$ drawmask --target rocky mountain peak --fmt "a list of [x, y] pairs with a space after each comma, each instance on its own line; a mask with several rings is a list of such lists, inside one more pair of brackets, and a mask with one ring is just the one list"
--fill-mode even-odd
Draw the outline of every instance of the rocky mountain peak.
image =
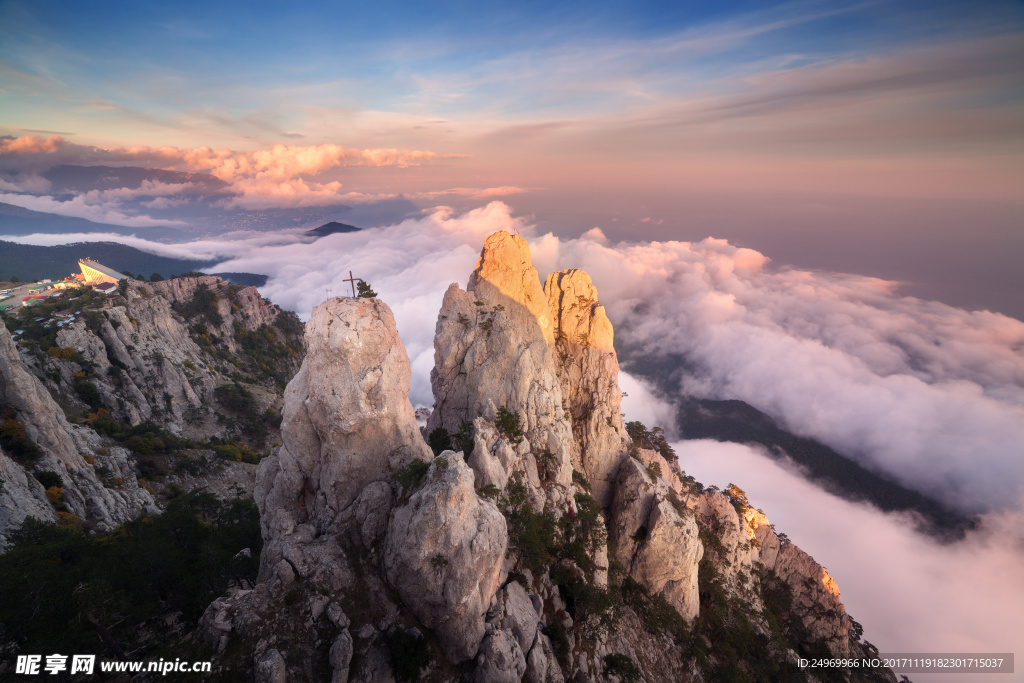
[[[519, 314], [529, 313], [535, 324], [539, 326], [544, 340], [552, 346], [554, 338], [554, 326], [537, 270], [533, 267], [528, 243], [522, 237], [503, 231], [488, 235], [475, 269], [470, 277], [467, 289], [478, 297], [496, 304], [505, 305], [515, 313], [520, 324], [529, 324], [529, 319]], [[517, 305], [508, 307], [509, 302]]]
[[612, 486], [619, 464], [625, 455], [629, 441], [622, 421], [621, 404], [621, 391], [618, 384], [619, 365], [613, 343], [614, 336], [612, 325], [598, 299], [597, 290], [588, 274], [578, 269], [569, 269], [549, 274], [544, 288], [556, 327], [554, 346], [562, 393], [572, 420], [574, 433], [581, 449], [580, 458], [583, 472], [592, 484], [595, 498], [606, 508], [611, 502]]
[[415, 459], [427, 460], [433, 456], [420, 435], [408, 396], [411, 377], [410, 362], [399, 337], [392, 311], [378, 299], [333, 298], [316, 307], [305, 327], [306, 356], [298, 372], [286, 388], [282, 427], [283, 447], [262, 462], [258, 473], [255, 497], [260, 510], [265, 543], [261, 566], [263, 576], [283, 557], [293, 538], [307, 538], [336, 532], [360, 513], [357, 499], [370, 507], [390, 504], [390, 486], [372, 486], [393, 479], [396, 471]]

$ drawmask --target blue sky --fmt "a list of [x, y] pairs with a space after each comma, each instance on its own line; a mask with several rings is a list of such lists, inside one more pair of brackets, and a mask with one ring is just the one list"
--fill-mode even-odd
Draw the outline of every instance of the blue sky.
[[[621, 112], [686, 95], [718, 91], [757, 73], [885, 56], [910, 49], [1019, 34], [1024, 16], [1017, 3], [752, 3], [506, 3], [482, 7], [469, 3], [306, 3], [293, 9], [277, 3], [118, 3], [6, 2], [0, 4], [0, 121], [12, 132], [52, 129], [111, 144], [127, 132], [152, 138], [131, 143], [202, 144], [194, 138], [206, 134], [209, 144], [306, 138], [335, 142], [311, 124], [308, 108], [454, 120], [466, 125]], [[1019, 98], [1019, 90], [998, 96]]]
[[764, 251], [781, 263], [838, 269], [931, 285], [914, 291], [960, 304], [1024, 313], [1007, 283], [1024, 286], [1014, 255], [1024, 249], [1024, 10], [1020, 2], [914, 2], [430, 3], [89, 3], [0, 0], [0, 137], [0, 202], [136, 226], [164, 221], [180, 199], [166, 194], [139, 200], [165, 211], [161, 216], [138, 215], [112, 197], [48, 198], [39, 174], [57, 163], [133, 165], [210, 173], [230, 184], [237, 205], [297, 207], [403, 200], [468, 208], [499, 197], [544, 229], [571, 236], [598, 226], [614, 239], [700, 239], [712, 234]]

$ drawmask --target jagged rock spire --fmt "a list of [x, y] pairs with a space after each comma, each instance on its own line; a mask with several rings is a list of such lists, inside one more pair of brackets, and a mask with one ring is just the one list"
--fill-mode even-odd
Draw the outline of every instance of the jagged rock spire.
[[461, 431], [464, 425], [480, 418], [493, 425], [501, 408], [517, 416], [525, 438], [510, 443], [496, 441], [494, 430], [477, 429], [477, 436], [488, 435], [466, 458], [478, 473], [498, 466], [494, 459], [499, 458], [506, 476], [514, 472], [537, 485], [537, 458], [553, 458], [551, 477], [564, 488], [571, 483], [572, 463], [578, 460], [578, 449], [573, 438], [569, 415], [563, 402], [552, 347], [554, 337], [552, 319], [536, 269], [531, 265], [528, 245], [522, 239], [501, 231], [488, 237], [466, 292], [453, 283], [446, 292], [436, 326], [435, 345], [435, 367], [430, 376], [436, 404], [427, 426], [429, 431], [442, 426], [452, 435]]
[[408, 396], [411, 376], [410, 361], [400, 340], [392, 311], [378, 299], [333, 298], [315, 308], [305, 329], [306, 356], [301, 368], [286, 389], [282, 429], [283, 447], [260, 465], [255, 494], [266, 544], [261, 561], [261, 577], [282, 558], [282, 546], [300, 525], [308, 525], [313, 536], [335, 531], [343, 521], [355, 517], [353, 502], [375, 482], [389, 481], [397, 469], [415, 458], [430, 459], [431, 453], [419, 433]]
[[572, 419], [574, 433], [580, 445], [580, 458], [584, 473], [592, 484], [594, 496], [605, 508], [611, 503], [613, 481], [629, 444], [622, 419], [621, 393], [618, 383], [619, 366], [613, 344], [613, 328], [604, 308], [599, 302], [596, 288], [588, 274], [579, 269], [568, 269], [548, 275], [544, 289], [555, 325], [554, 347], [562, 392]]

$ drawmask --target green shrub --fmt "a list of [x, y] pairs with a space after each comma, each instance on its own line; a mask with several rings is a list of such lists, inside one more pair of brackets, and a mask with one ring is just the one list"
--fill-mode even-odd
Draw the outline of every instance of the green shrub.
[[648, 430], [642, 422], [636, 421], [626, 422], [626, 430], [633, 443], [633, 448], [644, 448], [658, 451], [664, 458], [670, 462], [676, 457], [676, 453], [669, 444], [662, 428], [656, 427], [652, 430]]
[[584, 489], [589, 493], [592, 490], [590, 482], [587, 479], [583, 474], [573, 469], [573, 473], [572, 475], [573, 481]]
[[506, 519], [509, 536], [509, 549], [519, 551], [522, 564], [536, 573], [543, 573], [544, 569], [550, 565], [562, 546], [558, 523], [551, 513], [538, 513], [533, 511], [527, 503], [526, 487], [519, 481], [515, 480], [508, 484], [498, 503], [499, 508]]
[[396, 473], [396, 481], [403, 489], [407, 493], [411, 492], [429, 470], [430, 464], [418, 459], [414, 459], [400, 469]]
[[363, 280], [360, 279], [357, 283], [357, 298], [373, 298], [379, 295], [374, 291], [370, 285]]
[[435, 456], [446, 450], [451, 450], [452, 446], [451, 437], [447, 429], [443, 427], [437, 427], [428, 434], [427, 442]]
[[612, 624], [614, 617], [615, 598], [611, 592], [581, 580], [576, 577], [573, 571], [563, 566], [556, 566], [550, 572], [551, 580], [558, 586], [560, 595], [566, 603], [568, 611], [575, 623], [575, 627], [584, 637], [593, 638], [607, 630]]
[[460, 451], [467, 456], [472, 453], [474, 446], [474, 430], [473, 423], [468, 421], [464, 421], [461, 426], [459, 432], [451, 438], [451, 446], [453, 450]]
[[502, 491], [493, 484], [488, 484], [483, 487], [477, 489], [477, 493], [479, 497], [489, 499], [496, 499]]
[[22, 463], [30, 463], [39, 459], [43, 454], [42, 450], [28, 438], [24, 425], [15, 419], [16, 413], [12, 408], [4, 408], [0, 413], [0, 445], [9, 456]]
[[81, 400], [95, 410], [99, 409], [102, 405], [101, 393], [93, 382], [81, 378], [77, 378], [74, 383], [74, 389]]
[[511, 443], [516, 444], [521, 443], [524, 433], [521, 428], [519, 415], [508, 410], [505, 406], [498, 407], [495, 423], [496, 430]]
[[660, 463], [656, 462], [651, 462], [646, 469], [649, 477], [655, 482], [662, 477], [662, 472]]
[[235, 413], [248, 414], [252, 414], [258, 412], [259, 407], [252, 393], [246, 388], [237, 382], [233, 382], [235, 383], [222, 385], [215, 388], [214, 394], [219, 403], [226, 409]]
[[64, 485], [63, 480], [57, 472], [49, 471], [41, 471], [33, 473], [37, 480], [46, 489], [53, 487], [63, 487]]
[[628, 606], [637, 614], [647, 631], [654, 634], [666, 633], [671, 636], [679, 646], [684, 646], [689, 641], [689, 629], [686, 621], [678, 611], [660, 594], [652, 595], [640, 584], [630, 577], [626, 577], [619, 587], [619, 594], [623, 603]]

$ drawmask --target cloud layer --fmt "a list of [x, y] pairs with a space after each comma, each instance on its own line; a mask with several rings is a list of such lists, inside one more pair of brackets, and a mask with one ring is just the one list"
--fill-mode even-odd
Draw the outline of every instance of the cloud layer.
[[[335, 144], [305, 145], [275, 144], [266, 149], [243, 151], [228, 149], [134, 146], [105, 149], [71, 143], [59, 136], [26, 135], [15, 138], [0, 138], [0, 193], [0, 201], [31, 209], [133, 227], [174, 223], [166, 220], [158, 220], [125, 207], [125, 201], [138, 198], [149, 198], [148, 208], [162, 209], [174, 205], [167, 195], [182, 195], [182, 203], [189, 196], [190, 183], [133, 186], [96, 194], [91, 192], [79, 193], [69, 202], [45, 196], [50, 184], [40, 174], [47, 169], [62, 164], [85, 165], [130, 165], [191, 173], [206, 173], [226, 183], [219, 206], [229, 209], [287, 208], [362, 203], [396, 197], [393, 193], [368, 192], [345, 190], [342, 181], [317, 177], [327, 172], [348, 167], [390, 167], [401, 169], [459, 155], [441, 155], [431, 151], [388, 148], [358, 149]], [[515, 193], [519, 188], [503, 187], [482, 189], [458, 188], [449, 192], [483, 198]]]
[[[971, 512], [1006, 508], [1024, 493], [1024, 323], [998, 314], [971, 311], [898, 295], [894, 283], [851, 275], [772, 268], [765, 255], [718, 240], [609, 245], [601, 232], [590, 231], [578, 240], [562, 240], [550, 234], [530, 238], [536, 266], [543, 273], [566, 267], [582, 267], [592, 275], [615, 326], [619, 341], [631, 355], [659, 358], [675, 353], [687, 359], [678, 390], [702, 397], [742, 399], [773, 416], [795, 433], [816, 438], [873, 469], [949, 504]], [[370, 282], [394, 310], [414, 367], [413, 401], [430, 405], [429, 374], [436, 312], [445, 289], [452, 280], [465, 283], [486, 234], [515, 225], [508, 206], [494, 202], [460, 215], [446, 208], [391, 226], [325, 237], [314, 242], [297, 232], [237, 234], [183, 244], [160, 244], [137, 238], [128, 240], [135, 246], [169, 255], [224, 259], [214, 270], [260, 272], [270, 276], [263, 294], [304, 316], [329, 294], [344, 294], [349, 270]], [[56, 243], [58, 236], [23, 238], [26, 242]]]

